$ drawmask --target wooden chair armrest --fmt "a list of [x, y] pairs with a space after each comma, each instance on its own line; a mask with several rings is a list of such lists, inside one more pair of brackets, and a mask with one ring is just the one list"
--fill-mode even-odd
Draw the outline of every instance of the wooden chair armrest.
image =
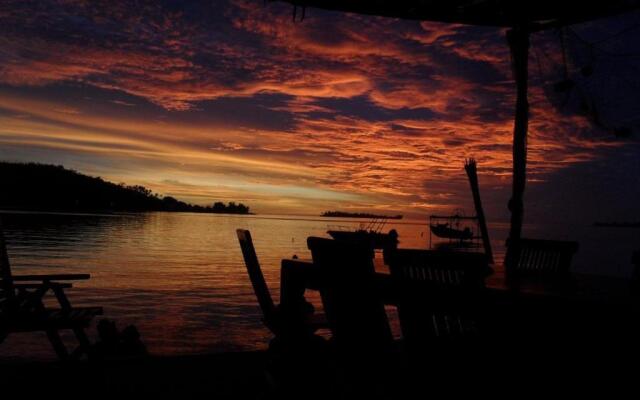
[[[36, 289], [41, 288], [43, 284], [41, 283], [19, 283], [12, 285], [17, 289]], [[66, 288], [72, 288], [72, 284], [68, 283], [48, 282], [45, 284], [51, 287], [55, 286], [58, 287], [65, 289]]]
[[47, 281], [58, 281], [81, 280], [86, 280], [90, 279], [90, 274], [51, 274], [49, 275], [15, 275], [12, 277], [14, 281], [19, 282], [38, 281], [42, 282]]

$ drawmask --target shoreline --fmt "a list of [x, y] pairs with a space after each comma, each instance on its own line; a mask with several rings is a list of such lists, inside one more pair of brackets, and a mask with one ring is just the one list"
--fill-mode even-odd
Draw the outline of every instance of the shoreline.
[[155, 213], [181, 213], [204, 214], [235, 215], [247, 215], [251, 216], [258, 215], [255, 213], [230, 213], [188, 210], [76, 210], [54, 209], [34, 209], [6, 208], [0, 207], [0, 213], [11, 214], [39, 214], [62, 215], [76, 215], [99, 216], [138, 214]]
[[[131, 215], [137, 215], [157, 213], [211, 215], [215, 215], [273, 220], [294, 221], [323, 222], [333, 222], [362, 223], [361, 218], [331, 217], [297, 214], [266, 214], [248, 213], [250, 214], [197, 212], [189, 211], [152, 211], [132, 212], [122, 211], [100, 212], [95, 211], [91, 212], [59, 211], [27, 210], [8, 209], [0, 208], [0, 214], [22, 214], [27, 215], [31, 214], [36, 215], [80, 216], [113, 217]], [[391, 224], [408, 225], [426, 225], [427, 223], [423, 219], [415, 218], [416, 219], [396, 220], [392, 220]]]

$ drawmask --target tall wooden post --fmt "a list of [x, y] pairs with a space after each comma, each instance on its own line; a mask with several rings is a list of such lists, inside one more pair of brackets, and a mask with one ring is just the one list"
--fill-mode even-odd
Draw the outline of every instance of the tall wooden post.
[[526, 181], [527, 137], [529, 112], [528, 95], [528, 76], [529, 32], [526, 28], [515, 27], [507, 32], [507, 39], [511, 50], [513, 72], [516, 84], [517, 93], [515, 117], [513, 136], [513, 169], [512, 196], [508, 205], [511, 215], [511, 223], [509, 237], [509, 243], [517, 242], [521, 237], [524, 210], [523, 199]]
[[465, 168], [470, 184], [476, 211], [476, 215], [480, 229], [485, 253], [489, 263], [493, 264], [494, 260], [486, 221], [481, 201], [479, 186], [477, 175], [477, 164], [475, 159], [470, 159], [465, 162]]

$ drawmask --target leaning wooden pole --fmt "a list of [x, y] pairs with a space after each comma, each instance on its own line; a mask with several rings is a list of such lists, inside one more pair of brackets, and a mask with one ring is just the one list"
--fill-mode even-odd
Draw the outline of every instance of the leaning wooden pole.
[[494, 262], [492, 250], [486, 220], [483, 209], [480, 194], [477, 172], [477, 164], [475, 159], [468, 159], [465, 163], [465, 168], [470, 184], [473, 197], [476, 214], [481, 233], [484, 250], [490, 264]]
[[508, 205], [511, 215], [511, 223], [508, 243], [516, 243], [521, 237], [524, 210], [523, 199], [526, 181], [527, 137], [529, 112], [528, 95], [528, 78], [529, 32], [526, 28], [516, 27], [507, 32], [507, 39], [510, 47], [514, 77], [516, 84], [517, 93], [515, 117], [513, 136], [513, 171], [512, 196]]

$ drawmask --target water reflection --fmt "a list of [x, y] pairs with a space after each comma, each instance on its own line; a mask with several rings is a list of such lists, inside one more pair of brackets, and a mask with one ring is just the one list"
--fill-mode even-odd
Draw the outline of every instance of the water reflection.
[[[103, 215], [85, 215], [30, 213], [4, 213], [3, 217], [14, 273], [88, 272], [93, 276], [90, 281], [80, 282], [69, 293], [74, 305], [104, 305], [106, 317], [116, 319], [121, 328], [129, 324], [137, 325], [151, 353], [160, 354], [177, 354], [265, 348], [270, 335], [260, 322], [261, 316], [248, 279], [235, 234], [237, 228], [250, 229], [265, 276], [275, 298], [279, 298], [279, 260], [295, 254], [302, 258], [310, 258], [306, 243], [307, 236], [326, 236], [327, 225], [338, 223], [357, 228], [362, 220], [334, 220], [325, 218], [269, 216], [232, 216], [207, 214], [159, 213]], [[34, 335], [12, 335], [0, 348], [0, 359], [15, 357], [54, 358], [47, 341]], [[427, 221], [395, 221], [386, 228], [395, 228], [400, 233], [400, 247], [427, 248], [429, 239]], [[496, 260], [502, 260], [507, 225], [494, 224], [490, 226]], [[589, 240], [603, 243], [597, 232], [588, 229], [578, 238], [575, 230], [570, 232], [573, 240]], [[626, 232], [627, 238], [615, 238], [630, 248], [637, 245], [637, 232]], [[597, 247], [582, 243], [581, 251], [586, 248], [587, 255]], [[535, 237], [544, 237], [544, 231], [529, 228]], [[24, 354], [25, 344], [29, 344], [29, 354]]]

